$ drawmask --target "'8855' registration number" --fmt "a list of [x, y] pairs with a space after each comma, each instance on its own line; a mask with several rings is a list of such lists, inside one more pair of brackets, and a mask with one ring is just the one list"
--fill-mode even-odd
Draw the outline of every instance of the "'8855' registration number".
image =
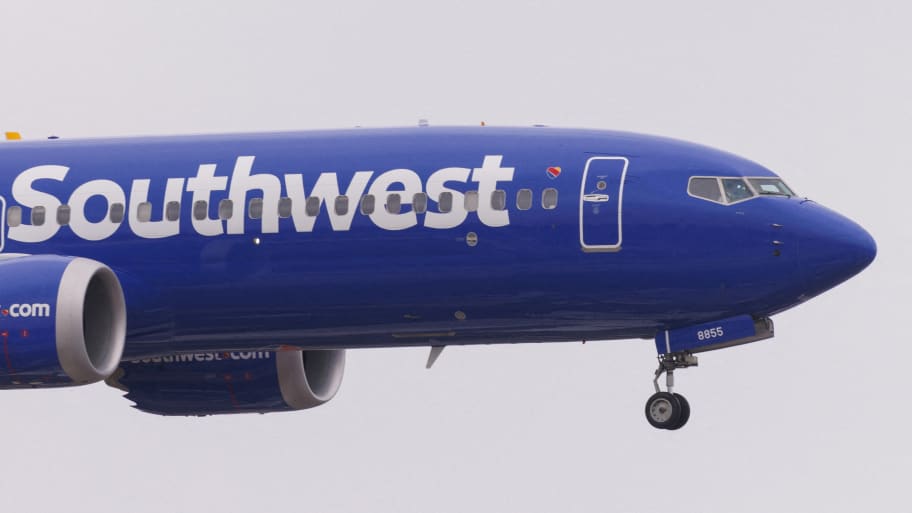
[[709, 340], [720, 337], [724, 336], [724, 332], [722, 326], [701, 330], [697, 332], [697, 337], [699, 341]]

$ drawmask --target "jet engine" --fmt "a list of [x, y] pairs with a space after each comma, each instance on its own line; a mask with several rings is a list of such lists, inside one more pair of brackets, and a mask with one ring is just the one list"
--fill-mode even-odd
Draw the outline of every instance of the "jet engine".
[[243, 351], [177, 354], [140, 360], [122, 362], [119, 369], [106, 381], [109, 385], [126, 391], [125, 397], [134, 402], [134, 407], [146, 412], [165, 415], [199, 416], [238, 413], [263, 413], [299, 410], [318, 406], [332, 399], [341, 385], [345, 361], [345, 350], [290, 350], [277, 352], [265, 351]]
[[107, 377], [116, 369], [124, 349], [126, 332], [126, 312], [123, 292], [118, 278], [110, 268], [98, 262], [83, 258], [40, 255], [0, 259], [0, 342], [2, 349], [0, 356], [0, 388], [26, 388], [77, 385], [98, 381]]

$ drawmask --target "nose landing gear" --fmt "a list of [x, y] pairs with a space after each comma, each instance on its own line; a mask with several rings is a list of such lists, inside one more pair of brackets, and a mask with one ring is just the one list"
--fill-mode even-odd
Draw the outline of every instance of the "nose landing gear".
[[[684, 426], [690, 418], [690, 407], [688, 401], [681, 395], [674, 392], [674, 370], [698, 365], [697, 357], [688, 352], [662, 354], [658, 356], [659, 366], [655, 373], [655, 377], [653, 381], [656, 392], [648, 399], [645, 409], [645, 414], [648, 422], [654, 427], [659, 429], [676, 430]], [[662, 392], [657, 381], [664, 372], [666, 376], [666, 392]]]

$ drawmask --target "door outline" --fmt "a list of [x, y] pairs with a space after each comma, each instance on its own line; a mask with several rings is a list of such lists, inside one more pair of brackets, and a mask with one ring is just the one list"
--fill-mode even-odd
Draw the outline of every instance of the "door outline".
[[[626, 176], [629, 164], [628, 158], [620, 156], [599, 156], [589, 158], [586, 163], [581, 182], [580, 188], [579, 221], [579, 240], [581, 247], [584, 252], [619, 252], [623, 241], [622, 218], [623, 194]], [[617, 218], [618, 226], [618, 236], [616, 244], [608, 245], [587, 245], [584, 240], [584, 207], [586, 193], [585, 188], [588, 175], [591, 163], [597, 160], [619, 160], [624, 162], [618, 190], [618, 214]]]

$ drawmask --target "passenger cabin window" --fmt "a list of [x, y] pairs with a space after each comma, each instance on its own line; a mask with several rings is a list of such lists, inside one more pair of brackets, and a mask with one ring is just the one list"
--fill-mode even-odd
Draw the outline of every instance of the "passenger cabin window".
[[8, 226], [12, 227], [16, 227], [20, 225], [22, 220], [22, 211], [21, 207], [17, 206], [13, 206], [8, 208], [7, 215], [7, 222]]
[[151, 202], [141, 202], [137, 207], [137, 218], [139, 222], [148, 222], [151, 220], [152, 206]]
[[45, 207], [41, 206], [37, 206], [32, 208], [31, 215], [31, 224], [35, 226], [41, 226], [45, 223], [46, 215], [46, 211]]
[[35, 226], [41, 226], [45, 223], [46, 215], [46, 211], [45, 207], [41, 206], [37, 206], [32, 208], [31, 215], [31, 224]]
[[723, 178], [722, 183], [723, 189], [728, 203], [733, 203], [753, 197], [754, 193], [743, 179], [739, 178]]
[[263, 198], [252, 198], [249, 203], [248, 210], [248, 214], [249, 218], [254, 220], [262, 218], [263, 208]]
[[718, 179], [714, 177], [692, 177], [689, 182], [688, 193], [693, 196], [715, 202], [723, 203], [723, 201]]
[[292, 213], [292, 199], [289, 197], [283, 197], [279, 199], [278, 206], [278, 214], [280, 218], [287, 218], [291, 217]]
[[496, 190], [492, 192], [491, 201], [491, 206], [493, 210], [497, 211], [506, 210], [506, 192], [503, 190]]
[[56, 217], [57, 223], [62, 226], [68, 225], [70, 221], [71, 208], [67, 205], [62, 205], [58, 207]]
[[477, 211], [479, 202], [478, 191], [466, 191], [464, 201], [464, 206], [465, 210], [469, 212], [473, 212]]
[[518, 210], [528, 210], [532, 208], [533, 195], [531, 189], [520, 189], [517, 194], [517, 198], [516, 202]]
[[369, 194], [362, 197], [360, 208], [362, 215], [370, 215], [374, 213], [375, 207], [375, 197]]
[[229, 199], [224, 199], [219, 202], [218, 209], [218, 213], [219, 219], [223, 220], [227, 220], [231, 218], [233, 214], [233, 201]]
[[439, 212], [443, 213], [447, 213], [452, 211], [453, 201], [453, 192], [444, 192], [439, 195], [438, 202], [438, 206]]
[[556, 208], [558, 200], [558, 193], [557, 189], [553, 188], [548, 188], [543, 190], [542, 197], [542, 205], [545, 210], [551, 210]]
[[180, 203], [177, 201], [171, 201], [166, 204], [166, 210], [165, 214], [166, 220], [171, 221], [178, 221], [180, 214]]
[[398, 193], [388, 194], [386, 205], [386, 209], [388, 213], [393, 214], [399, 214], [401, 211], [401, 197]]
[[110, 205], [109, 218], [111, 222], [117, 224], [123, 222], [124, 218], [125, 210], [124, 204], [120, 203], [114, 203]]
[[428, 201], [426, 193], [416, 193], [413, 198], [413, 209], [416, 214], [424, 214], [427, 210], [427, 201]]
[[334, 205], [334, 210], [337, 215], [342, 216], [347, 214], [349, 209], [349, 201], [348, 197], [344, 195], [341, 195], [336, 197]]
[[307, 216], [311, 217], [315, 217], [319, 214], [321, 202], [321, 197], [312, 196], [308, 197], [305, 203], [305, 212]]
[[199, 220], [203, 220], [207, 219], [208, 215], [208, 202], [201, 200], [199, 200], [194, 203], [193, 210], [193, 215], [194, 219]]

